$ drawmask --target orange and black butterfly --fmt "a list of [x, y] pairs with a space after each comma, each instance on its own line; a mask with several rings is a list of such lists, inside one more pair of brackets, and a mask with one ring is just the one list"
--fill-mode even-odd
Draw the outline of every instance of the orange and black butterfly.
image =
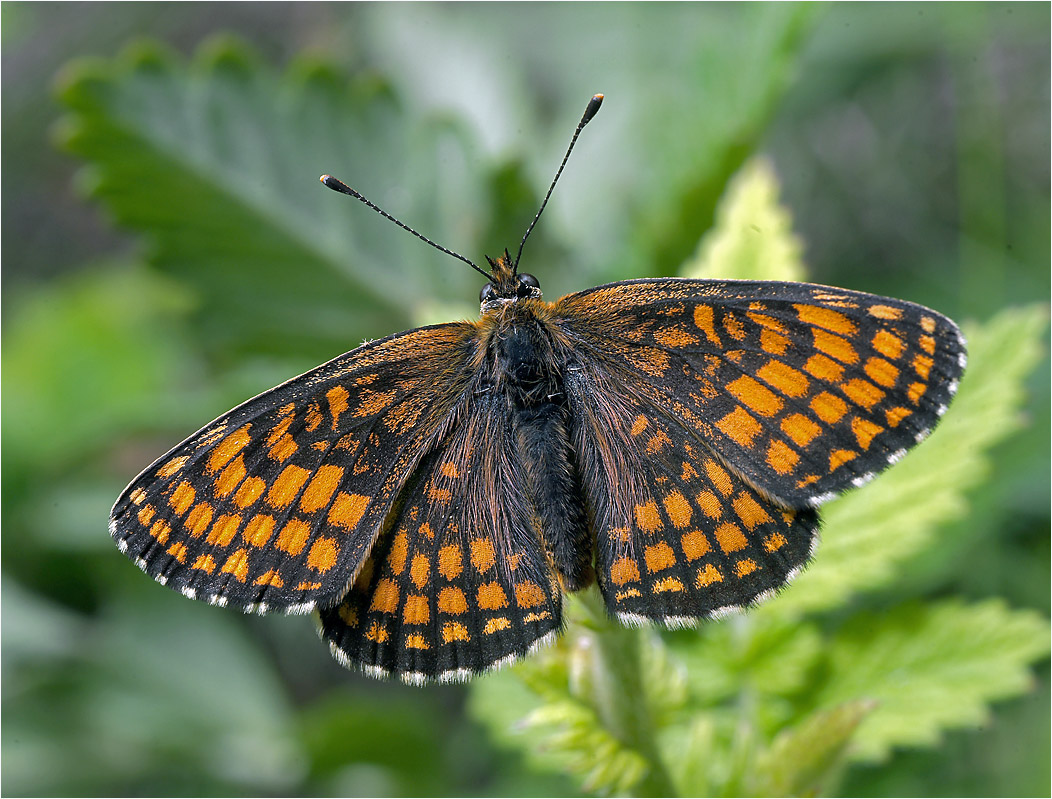
[[[965, 363], [964, 341], [952, 320], [909, 302], [817, 285], [776, 282], [645, 279], [609, 284], [546, 303], [535, 277], [517, 271], [519, 255], [490, 260], [486, 275], [479, 320], [427, 326], [368, 343], [229, 411], [160, 458], [129, 485], [112, 510], [111, 531], [121, 550], [156, 580], [195, 598], [248, 611], [319, 612], [322, 634], [341, 663], [412, 682], [463, 679], [525, 654], [560, 631], [563, 594], [597, 583], [610, 614], [627, 624], [687, 625], [763, 600], [788, 582], [810, 559], [818, 539], [818, 505], [884, 470], [932, 430], [955, 391]], [[598, 94], [588, 106], [566, 155], [603, 98]], [[325, 184], [374, 205], [338, 181], [324, 175]]]

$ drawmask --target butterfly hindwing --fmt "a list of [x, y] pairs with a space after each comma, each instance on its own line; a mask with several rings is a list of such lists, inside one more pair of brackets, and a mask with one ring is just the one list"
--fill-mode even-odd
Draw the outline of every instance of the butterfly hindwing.
[[964, 343], [956, 326], [944, 316], [909, 302], [811, 284], [667, 279], [631, 281], [599, 287], [556, 301], [554, 317], [567, 327], [569, 338], [585, 357], [594, 358], [669, 416], [693, 431], [751, 484], [788, 507], [816, 506], [842, 490], [861, 484], [896, 460], [933, 428], [955, 392], [965, 361]]
[[574, 431], [584, 491], [595, 536], [596, 570], [608, 610], [627, 624], [651, 620], [675, 627], [751, 604], [784, 585], [808, 560], [817, 541], [818, 517], [813, 509], [788, 509], [772, 501], [729, 468], [689, 430], [634, 393], [634, 388], [584, 366], [576, 370], [569, 387], [578, 420]]
[[341, 595], [357, 572], [397, 494], [420, 458], [429, 450], [468, 381], [467, 364], [476, 329], [467, 323], [426, 327], [367, 344], [242, 404], [187, 439], [140, 474], [118, 499], [111, 514], [111, 532], [121, 549], [152, 577], [190, 596], [240, 607], [304, 612]]
[[396, 674], [408, 682], [464, 679], [506, 660], [521, 656], [560, 627], [561, 595], [535, 529], [521, 463], [505, 404], [484, 393], [468, 402], [448, 436], [420, 464], [398, 501], [398, 506], [354, 584], [338, 606], [320, 611], [322, 632], [338, 659], [378, 675]]

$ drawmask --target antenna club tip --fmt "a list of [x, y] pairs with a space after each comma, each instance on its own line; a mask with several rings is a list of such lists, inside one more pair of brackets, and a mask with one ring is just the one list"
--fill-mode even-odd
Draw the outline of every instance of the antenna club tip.
[[582, 119], [581, 125], [586, 124], [593, 118], [600, 108], [604, 98], [604, 94], [595, 94], [591, 99], [588, 104]]
[[320, 182], [327, 187], [335, 191], [357, 197], [358, 193], [331, 175], [325, 174], [319, 178]]

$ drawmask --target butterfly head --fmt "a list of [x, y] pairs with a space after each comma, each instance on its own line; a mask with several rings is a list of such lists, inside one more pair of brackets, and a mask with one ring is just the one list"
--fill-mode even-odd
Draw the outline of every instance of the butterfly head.
[[516, 266], [505, 249], [504, 254], [496, 259], [487, 257], [491, 270], [490, 281], [485, 284], [480, 292], [480, 300], [483, 310], [502, 304], [529, 298], [538, 299], [542, 296], [538, 280], [533, 275], [517, 272]]

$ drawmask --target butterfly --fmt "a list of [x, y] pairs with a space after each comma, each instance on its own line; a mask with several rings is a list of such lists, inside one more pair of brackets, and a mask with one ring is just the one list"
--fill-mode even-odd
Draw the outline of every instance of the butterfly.
[[[609, 613], [624, 624], [690, 625], [762, 601], [791, 580], [811, 558], [818, 541], [818, 505], [878, 474], [928, 434], [948, 407], [966, 363], [965, 345], [957, 326], [943, 315], [911, 302], [805, 283], [645, 278], [599, 286], [547, 303], [534, 276], [520, 272], [507, 250], [484, 269], [393, 221], [486, 275], [479, 319], [422, 327], [365, 344], [232, 409], [162, 456], [131, 483], [113, 507], [110, 529], [120, 549], [154, 579], [191, 597], [252, 612], [319, 613], [322, 635], [341, 664], [412, 682], [462, 680], [517, 658], [552, 639], [561, 629], [563, 595], [597, 584]], [[603, 99], [596, 94], [575, 132], [556, 181], [578, 136]], [[341, 182], [325, 175], [322, 182], [388, 215]]]

